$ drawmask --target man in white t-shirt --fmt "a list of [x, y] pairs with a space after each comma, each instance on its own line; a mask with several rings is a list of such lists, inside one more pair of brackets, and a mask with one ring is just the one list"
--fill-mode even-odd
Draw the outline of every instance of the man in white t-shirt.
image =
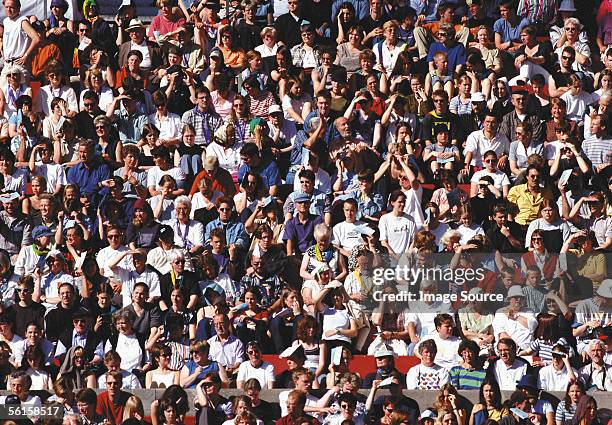
[[409, 370], [406, 376], [406, 384], [408, 390], [439, 390], [442, 386], [448, 382], [448, 370], [434, 362], [436, 357], [438, 346], [433, 340], [429, 339], [422, 342], [419, 347], [419, 355], [421, 360], [420, 364], [413, 367]]
[[339, 250], [341, 254], [348, 257], [350, 254], [350, 250], [354, 247], [363, 244], [362, 234], [359, 229], [366, 225], [365, 223], [357, 219], [358, 204], [356, 200], [352, 198], [350, 198], [343, 201], [343, 212], [346, 219], [333, 227], [333, 233], [332, 242], [333, 246]]
[[524, 349], [533, 341], [533, 336], [538, 323], [533, 312], [524, 309], [523, 305], [525, 297], [522, 290], [521, 286], [515, 285], [509, 288], [506, 300], [508, 306], [502, 308], [497, 311], [492, 325], [493, 327], [494, 336], [498, 341], [503, 338], [509, 338], [513, 340], [519, 348]]
[[273, 389], [275, 380], [275, 374], [273, 365], [262, 360], [262, 353], [260, 345], [257, 341], [252, 341], [247, 344], [247, 350], [248, 360], [241, 363], [238, 369], [237, 382], [237, 388], [242, 389], [245, 382], [249, 379], [254, 378], [258, 380], [262, 388], [269, 389]]
[[540, 369], [538, 373], [537, 385], [539, 389], [546, 391], [565, 391], [569, 383], [576, 380], [578, 376], [577, 371], [572, 368], [569, 361], [568, 349], [562, 345], [555, 345], [552, 350], [552, 364], [546, 366]]
[[436, 363], [441, 366], [450, 370], [453, 367], [458, 365], [461, 359], [458, 353], [459, 346], [461, 342], [461, 338], [452, 335], [453, 331], [454, 323], [453, 317], [449, 314], [441, 314], [435, 317], [434, 322], [436, 331], [426, 336], [414, 347], [415, 356], [420, 357], [419, 350], [421, 344], [423, 340], [434, 340], [438, 349], [436, 357]]
[[468, 175], [470, 166], [477, 167], [484, 167], [482, 159], [485, 152], [492, 151], [496, 153], [497, 157], [501, 157], [505, 155], [509, 152], [510, 143], [507, 137], [498, 131], [499, 125], [498, 118], [493, 113], [488, 112], [485, 117], [483, 123], [483, 130], [478, 130], [471, 133], [466, 140], [466, 146], [464, 151], [465, 159], [465, 166], [461, 173]]
[[482, 177], [489, 176], [493, 179], [494, 187], [502, 193], [504, 198], [506, 198], [508, 194], [510, 183], [507, 175], [503, 172], [497, 169], [498, 156], [494, 151], [490, 150], [483, 154], [483, 160], [485, 164], [485, 168], [474, 173], [471, 179], [470, 197], [476, 196], [478, 192], [478, 186]]

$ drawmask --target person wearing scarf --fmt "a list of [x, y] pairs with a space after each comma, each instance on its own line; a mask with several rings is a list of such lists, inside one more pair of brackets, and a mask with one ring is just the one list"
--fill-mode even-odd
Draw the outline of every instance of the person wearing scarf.
[[36, 271], [41, 274], [48, 268], [45, 263], [47, 255], [50, 250], [50, 246], [52, 242], [53, 233], [47, 226], [36, 226], [32, 232], [32, 236], [35, 241], [32, 245], [22, 247], [15, 263], [15, 272], [20, 276], [32, 274]]
[[92, 371], [88, 371], [85, 366], [86, 365], [85, 352], [84, 348], [80, 346], [73, 346], [68, 351], [61, 366], [58, 376], [71, 383], [73, 388], [77, 390], [85, 388], [96, 388], [95, 375]]

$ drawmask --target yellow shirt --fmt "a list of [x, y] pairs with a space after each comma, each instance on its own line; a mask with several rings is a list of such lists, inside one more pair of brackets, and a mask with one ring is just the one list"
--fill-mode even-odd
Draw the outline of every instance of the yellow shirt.
[[552, 196], [549, 190], [545, 188], [535, 195], [532, 195], [527, 188], [527, 184], [522, 184], [511, 188], [507, 196], [508, 201], [514, 204], [518, 207], [518, 214], [513, 218], [519, 225], [527, 225], [532, 221], [539, 217], [541, 203], [545, 199], [552, 199]]

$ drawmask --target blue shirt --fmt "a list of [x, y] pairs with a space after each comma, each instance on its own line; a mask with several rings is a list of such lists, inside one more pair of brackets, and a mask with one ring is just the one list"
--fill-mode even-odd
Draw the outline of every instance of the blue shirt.
[[495, 23], [493, 27], [495, 33], [501, 34], [502, 39], [502, 43], [506, 43], [512, 41], [520, 41], [520, 33], [525, 26], [529, 25], [529, 20], [523, 17], [516, 27], [512, 27], [509, 21], [504, 19], [500, 18]]
[[323, 219], [319, 216], [315, 216], [309, 213], [305, 224], [299, 221], [299, 215], [297, 215], [286, 223], [283, 237], [283, 241], [291, 240], [293, 243], [294, 251], [301, 254], [305, 252], [308, 248], [316, 243], [313, 235], [315, 226], [320, 223], [323, 223]]
[[282, 184], [277, 164], [269, 160], [267, 163], [262, 163], [259, 167], [252, 169], [248, 164], [242, 164], [238, 171], [238, 180], [241, 184], [244, 178], [247, 173], [251, 171], [261, 176], [264, 186], [268, 189], [272, 186], [278, 186]]
[[87, 168], [82, 162], [70, 168], [67, 175], [67, 183], [79, 185], [80, 193], [90, 197], [100, 191], [98, 183], [111, 177], [111, 172], [108, 166], [96, 159], [91, 168]]
[[[417, 16], [421, 15], [425, 15], [425, 21], [426, 23], [438, 21], [437, 12], [439, 5], [443, 3], [443, 0], [410, 0], [410, 5], [416, 12]], [[445, 0], [444, 3], [447, 3]], [[451, 3], [449, 0], [448, 3]]]
[[353, 198], [358, 202], [358, 206], [357, 219], [361, 219], [365, 217], [373, 217], [379, 214], [385, 208], [385, 204], [382, 196], [378, 193], [374, 193], [370, 194], [368, 200], [361, 196], [361, 192], [357, 189], [346, 195], [346, 198]]
[[206, 243], [210, 242], [210, 234], [213, 229], [221, 227], [225, 229], [226, 243], [229, 245], [234, 243], [238, 247], [246, 249], [248, 246], [248, 236], [242, 223], [231, 220], [228, 223], [224, 224], [217, 218], [206, 225], [204, 238]]
[[341, 4], [347, 2], [351, 3], [354, 7], [356, 16], [356, 20], [359, 21], [367, 16], [370, 12], [369, 2], [366, 0], [334, 0], [332, 4], [331, 12], [331, 16], [335, 20], [339, 11]]
[[457, 65], [464, 65], [466, 62], [466, 53], [465, 46], [461, 43], [455, 42], [452, 47], [448, 48], [442, 43], [438, 42], [433, 42], [430, 47], [428, 51], [427, 61], [431, 63], [434, 59], [434, 55], [438, 52], [445, 52], [448, 56], [448, 70], [454, 72]]
[[116, 123], [120, 140], [125, 144], [137, 143], [142, 137], [144, 125], [148, 123], [148, 116], [138, 112], [130, 116], [129, 116], [125, 110], [115, 111], [115, 115], [119, 118]]

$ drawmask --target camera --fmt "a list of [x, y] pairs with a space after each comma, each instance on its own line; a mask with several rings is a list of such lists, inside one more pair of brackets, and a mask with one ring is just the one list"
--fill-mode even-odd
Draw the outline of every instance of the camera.
[[173, 65], [167, 69], [167, 73], [170, 74], [178, 73], [176, 83], [181, 82], [186, 78], [186, 74], [183, 68], [179, 65]]

